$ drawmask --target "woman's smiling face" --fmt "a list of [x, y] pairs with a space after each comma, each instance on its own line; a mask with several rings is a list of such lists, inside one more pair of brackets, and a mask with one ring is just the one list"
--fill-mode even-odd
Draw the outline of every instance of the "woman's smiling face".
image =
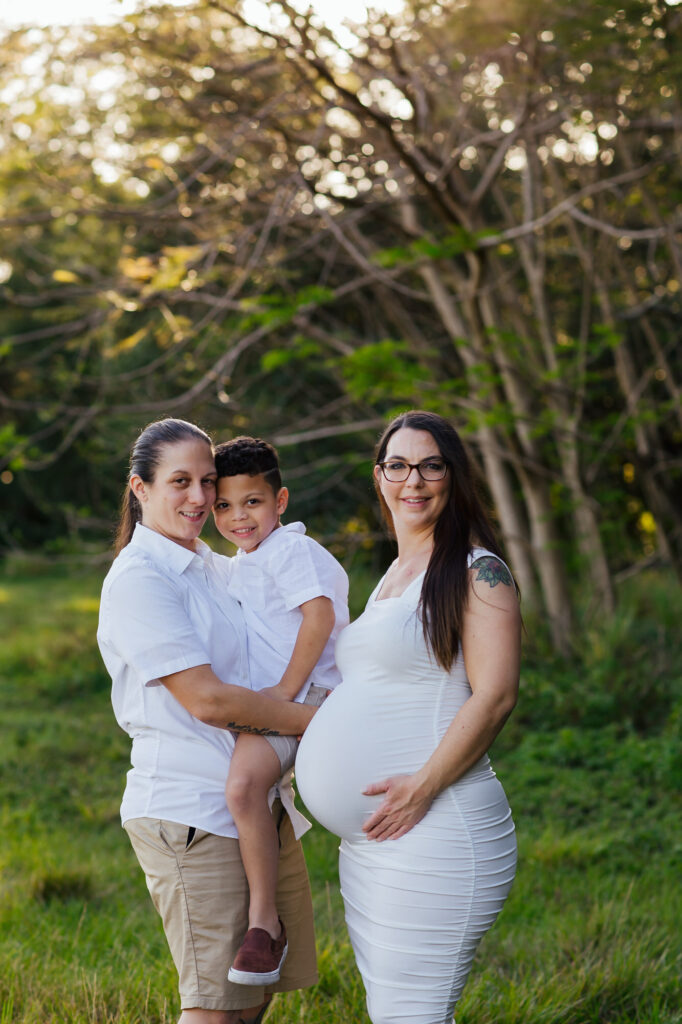
[[199, 439], [189, 439], [163, 446], [152, 483], [146, 483], [136, 474], [131, 475], [130, 486], [141, 504], [143, 525], [159, 533], [182, 546], [192, 550], [215, 499], [216, 474], [212, 450], [205, 442]]
[[[448, 503], [451, 481], [449, 469], [441, 480], [424, 481], [416, 468], [410, 470], [408, 478], [401, 482], [391, 482], [386, 479], [381, 468], [377, 465], [374, 470], [376, 480], [393, 520], [394, 529], [398, 532], [403, 528], [410, 530], [432, 530]], [[430, 459], [442, 459], [441, 451], [433, 437], [428, 431], [402, 427], [390, 437], [382, 462], [397, 460], [414, 466]]]

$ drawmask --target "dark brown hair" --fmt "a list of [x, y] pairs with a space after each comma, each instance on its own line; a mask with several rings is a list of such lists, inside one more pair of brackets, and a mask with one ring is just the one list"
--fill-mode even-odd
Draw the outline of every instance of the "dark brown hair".
[[[423, 583], [419, 607], [426, 641], [440, 665], [449, 671], [460, 649], [461, 636], [468, 595], [467, 556], [473, 546], [480, 545], [504, 560], [479, 493], [477, 475], [459, 435], [449, 422], [435, 413], [414, 410], [398, 416], [387, 427], [377, 445], [375, 464], [384, 460], [390, 438], [400, 429], [405, 428], [429, 432], [448, 466], [449, 490], [448, 501], [434, 528], [434, 545]], [[375, 484], [383, 516], [391, 533], [395, 537], [391, 514], [375, 478]]]
[[262, 475], [277, 497], [282, 485], [277, 449], [268, 442], [258, 438], [240, 436], [218, 445], [215, 450], [215, 462], [218, 479], [239, 475], [251, 476]]
[[143, 518], [140, 503], [130, 487], [130, 478], [136, 474], [146, 483], [152, 483], [165, 448], [186, 440], [203, 440], [212, 451], [212, 443], [210, 437], [199, 427], [182, 419], [166, 418], [148, 424], [141, 432], [131, 450], [128, 483], [122, 501], [118, 526], [115, 539], [114, 549], [116, 555], [130, 542], [136, 525]]

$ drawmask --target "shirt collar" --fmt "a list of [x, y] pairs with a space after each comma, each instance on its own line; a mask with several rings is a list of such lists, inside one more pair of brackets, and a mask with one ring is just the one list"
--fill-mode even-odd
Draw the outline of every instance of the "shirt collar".
[[197, 557], [206, 562], [212, 553], [210, 548], [201, 540], [197, 540], [197, 551], [192, 551], [138, 522], [129, 545], [141, 550], [150, 556], [157, 562], [180, 576]]
[[293, 522], [288, 524], [284, 524], [272, 530], [270, 534], [261, 542], [255, 552], [246, 552], [240, 549], [236, 553], [236, 558], [246, 557], [259, 551], [269, 544], [275, 541], [285, 533], [293, 533], [306, 534], [306, 526], [301, 522]]
[[306, 528], [303, 522], [299, 521], [281, 525], [279, 529], [284, 532], [288, 532], [304, 534], [306, 533]]

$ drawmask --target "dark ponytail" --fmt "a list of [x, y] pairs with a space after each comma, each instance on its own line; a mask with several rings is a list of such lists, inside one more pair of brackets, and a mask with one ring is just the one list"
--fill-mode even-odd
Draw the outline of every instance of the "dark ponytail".
[[184, 420], [172, 418], [166, 418], [148, 424], [141, 432], [131, 451], [128, 484], [123, 496], [114, 547], [115, 554], [119, 553], [131, 540], [136, 524], [142, 520], [142, 511], [140, 503], [130, 487], [130, 478], [136, 474], [146, 483], [152, 483], [165, 447], [182, 441], [195, 439], [203, 441], [212, 449], [211, 439], [201, 428]]
[[[468, 554], [473, 546], [480, 545], [504, 560], [480, 495], [475, 472], [460, 437], [449, 422], [437, 414], [423, 411], [410, 411], [399, 416], [390, 423], [378, 443], [375, 460], [377, 464], [384, 460], [390, 438], [400, 429], [405, 428], [428, 432], [432, 436], [448, 466], [450, 490], [447, 504], [435, 526], [433, 550], [424, 579], [419, 607], [426, 641], [441, 666], [449, 671], [459, 652], [464, 618], [469, 592], [467, 565]], [[391, 514], [375, 478], [375, 484], [384, 518], [391, 533], [395, 536]]]

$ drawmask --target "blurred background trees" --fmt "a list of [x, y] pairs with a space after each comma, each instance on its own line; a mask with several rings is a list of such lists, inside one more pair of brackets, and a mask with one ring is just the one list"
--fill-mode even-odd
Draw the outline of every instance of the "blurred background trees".
[[544, 1], [407, 3], [399, 17], [376, 13], [343, 38], [290, 5], [207, 0], [185, 8], [153, 8], [113, 26], [84, 30], [32, 30], [7, 34], [2, 44], [0, 328], [0, 493], [4, 501], [0, 541], [5, 550], [94, 541], [103, 546], [124, 481], [126, 453], [139, 427], [163, 414], [195, 419], [221, 438], [235, 432], [258, 433], [279, 443], [294, 510], [343, 557], [373, 558], [379, 536], [369, 484], [372, 447], [386, 417], [406, 407], [425, 407], [449, 416], [466, 435], [479, 463], [528, 611], [546, 617], [557, 647], [569, 645], [576, 601], [587, 596], [594, 614], [609, 614], [615, 606], [618, 580], [657, 559], [682, 574], [680, 287], [682, 208], [681, 5], [643, 0], [619, 4], [579, 0], [566, 9]]

